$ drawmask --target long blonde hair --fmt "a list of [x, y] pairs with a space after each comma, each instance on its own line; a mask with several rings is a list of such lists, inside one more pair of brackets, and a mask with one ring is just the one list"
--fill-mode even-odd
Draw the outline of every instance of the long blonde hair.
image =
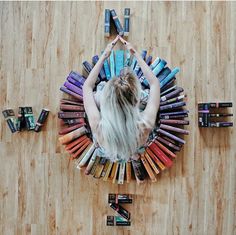
[[106, 149], [108, 153], [112, 153], [113, 156], [117, 156], [118, 159], [127, 160], [135, 153], [138, 147], [141, 135], [141, 131], [139, 128], [139, 124], [141, 120], [139, 109], [139, 105], [141, 93], [141, 87], [140, 83], [138, 79], [130, 70], [126, 69], [122, 73], [119, 77], [115, 77], [108, 81], [104, 88], [100, 103], [101, 119], [99, 126], [100, 135], [102, 140], [103, 146]]

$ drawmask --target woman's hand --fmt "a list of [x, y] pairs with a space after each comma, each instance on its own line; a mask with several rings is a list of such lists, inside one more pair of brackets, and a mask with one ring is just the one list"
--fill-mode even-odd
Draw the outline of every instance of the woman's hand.
[[135, 54], [136, 52], [136, 51], [133, 46], [132, 44], [125, 40], [121, 37], [119, 37], [120, 41], [124, 44], [127, 49], [128, 50], [129, 50], [131, 54]]
[[110, 43], [109, 43], [104, 51], [103, 55], [105, 59], [109, 57], [111, 53], [111, 51], [116, 44], [117, 42], [120, 38], [120, 37], [118, 34], [117, 37]]

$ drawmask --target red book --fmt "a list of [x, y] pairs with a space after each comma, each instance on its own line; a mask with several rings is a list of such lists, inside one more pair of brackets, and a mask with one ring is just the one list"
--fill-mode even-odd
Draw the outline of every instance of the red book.
[[173, 163], [157, 145], [153, 142], [149, 145], [149, 147], [160, 160], [164, 163], [167, 168], [171, 167]]
[[89, 138], [85, 144], [84, 142], [84, 145], [71, 156], [71, 159], [74, 159], [80, 156], [81, 153], [82, 155], [82, 153], [86, 148], [91, 142], [92, 142]]
[[83, 126], [85, 126], [85, 123], [79, 123], [81, 124], [77, 124], [69, 127], [63, 128], [63, 129], [59, 131], [59, 135], [63, 135], [68, 133], [74, 130]]
[[162, 150], [167, 154], [172, 157], [175, 158], [176, 158], [176, 154], [175, 154], [166, 147], [156, 140], [154, 140], [155, 144]]
[[68, 150], [72, 148], [78, 144], [86, 138], [88, 137], [85, 135], [83, 135], [81, 136], [70, 143], [66, 145], [65, 150]]

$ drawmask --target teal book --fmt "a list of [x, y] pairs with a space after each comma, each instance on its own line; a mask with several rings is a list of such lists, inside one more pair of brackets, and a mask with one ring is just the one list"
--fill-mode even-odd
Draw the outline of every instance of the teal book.
[[171, 71], [172, 72], [168, 74], [160, 83], [160, 87], [162, 88], [164, 86], [174, 78], [174, 76], [181, 70], [177, 67], [175, 68]]
[[[111, 78], [110, 65], [109, 67], [108, 59], [105, 59], [103, 66], [105, 73], [107, 81], [108, 80], [112, 79]], [[103, 55], [103, 50], [102, 53]]]
[[126, 49], [125, 53], [125, 57], [126, 57], [124, 65], [124, 67], [129, 67], [131, 64], [131, 60], [132, 62], [131, 57], [131, 55], [128, 49], [127, 51]]
[[112, 79], [115, 75], [115, 63], [114, 52], [112, 49], [110, 56], [110, 69], [111, 77]]
[[165, 60], [161, 60], [153, 70], [153, 72], [155, 75], [156, 76], [160, 73], [167, 63]]
[[120, 75], [120, 71], [124, 68], [124, 50], [116, 50], [115, 57], [115, 75], [118, 76]]

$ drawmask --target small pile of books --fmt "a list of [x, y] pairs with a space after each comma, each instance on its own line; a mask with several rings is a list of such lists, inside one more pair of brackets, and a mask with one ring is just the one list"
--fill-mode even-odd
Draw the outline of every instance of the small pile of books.
[[[157, 175], [166, 169], [172, 166], [176, 157], [176, 153], [179, 152], [185, 143], [184, 136], [190, 133], [184, 127], [190, 123], [187, 119], [189, 111], [183, 108], [186, 106], [186, 95], [183, 88], [175, 85], [176, 75], [179, 71], [179, 68], [170, 69], [167, 65], [166, 61], [158, 57], [153, 60], [153, 56], [147, 56], [147, 51], [143, 50], [141, 54], [142, 57], [150, 67], [160, 82], [161, 91], [160, 98], [160, 106], [155, 127], [150, 134], [144, 153], [140, 154], [137, 160], [131, 159], [127, 162], [113, 162], [99, 155], [99, 150], [93, 142], [92, 134], [89, 125], [83, 105], [83, 97], [82, 88], [86, 78], [82, 73], [72, 71], [68, 76], [64, 85], [59, 89], [75, 99], [61, 99], [60, 110], [58, 116], [61, 120], [61, 129], [59, 132], [60, 136], [59, 141], [65, 146], [65, 150], [70, 154], [70, 158], [75, 160], [76, 169], [84, 169], [85, 175], [91, 175], [95, 178], [120, 184], [131, 181], [133, 175], [138, 183], [144, 182], [149, 177], [153, 183], [157, 180]], [[94, 92], [99, 88], [99, 84], [109, 81], [114, 76], [119, 76], [121, 71], [125, 66], [129, 66], [137, 76], [142, 86], [142, 93], [140, 103], [140, 111], [145, 109], [149, 94], [149, 84], [135, 58], [132, 58], [128, 51], [120, 50], [112, 51], [109, 58], [105, 61], [104, 65], [99, 74]], [[92, 58], [92, 64], [84, 60], [83, 66], [86, 73], [89, 74], [98, 59], [98, 54]]]
[[231, 127], [233, 126], [233, 122], [225, 121], [223, 121], [223, 118], [231, 117], [234, 115], [231, 113], [226, 113], [227, 108], [229, 108], [233, 107], [233, 103], [231, 102], [214, 102], [216, 103], [210, 102], [212, 103], [199, 103], [198, 106], [198, 119], [199, 127]]
[[104, 28], [105, 37], [110, 37], [111, 33], [111, 22], [113, 22], [115, 28], [118, 34], [122, 36], [126, 36], [126, 38], [129, 34], [130, 24], [130, 8], [125, 8], [124, 11], [124, 22], [123, 27], [114, 9], [110, 10], [111, 9], [105, 9], [105, 13]]

